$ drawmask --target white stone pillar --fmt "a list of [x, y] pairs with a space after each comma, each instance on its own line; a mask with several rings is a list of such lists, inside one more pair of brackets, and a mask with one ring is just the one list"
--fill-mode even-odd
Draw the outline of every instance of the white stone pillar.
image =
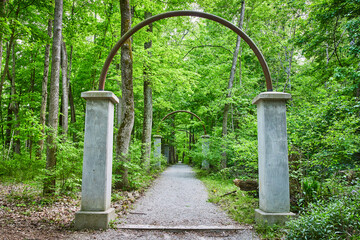
[[277, 92], [263, 92], [256, 97], [252, 103], [257, 105], [258, 139], [258, 157], [259, 179], [259, 209], [255, 209], [255, 217], [257, 222], [266, 222], [269, 224], [282, 223], [286, 221], [289, 217], [294, 215], [290, 210], [289, 178], [288, 157], [287, 131], [286, 122], [286, 102], [291, 99], [291, 95], [287, 93]]
[[104, 229], [108, 228], [109, 222], [115, 219], [115, 212], [113, 208], [110, 208], [111, 196], [112, 166], [113, 142], [114, 106], [119, 100], [112, 92], [106, 91], [90, 91], [81, 93], [82, 97], [87, 100], [86, 105], [85, 125], [84, 148], [83, 164], [82, 185], [81, 210], [75, 214], [75, 228], [78, 229], [88, 228], [93, 229]]
[[161, 165], [161, 142], [162, 136], [158, 135], [154, 135], [153, 138], [154, 136], [154, 158], [156, 162], [155, 166], [158, 167], [162, 166]]
[[169, 145], [168, 144], [164, 144], [164, 155], [167, 161], [167, 165], [168, 164], [170, 163], [169, 156]]
[[204, 155], [205, 159], [202, 160], [202, 169], [208, 170], [209, 168], [209, 163], [207, 159], [207, 156], [209, 152], [209, 140], [210, 136], [208, 135], [203, 135], [202, 137], [201, 135], [202, 141], [202, 154]]

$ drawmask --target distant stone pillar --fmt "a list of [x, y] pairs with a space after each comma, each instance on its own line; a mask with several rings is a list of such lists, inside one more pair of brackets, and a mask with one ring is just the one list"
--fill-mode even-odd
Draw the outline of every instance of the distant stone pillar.
[[170, 163], [169, 154], [169, 145], [168, 144], [164, 144], [164, 155], [166, 159], [168, 164]]
[[205, 159], [202, 160], [202, 169], [208, 170], [209, 168], [209, 163], [207, 158], [209, 151], [209, 140], [210, 136], [208, 135], [203, 135], [202, 137], [201, 135], [202, 141], [202, 154], [204, 155]]
[[81, 210], [75, 214], [75, 229], [81, 229], [85, 228], [94, 229], [107, 229], [110, 221], [115, 219], [115, 213], [114, 208], [110, 208], [111, 198], [112, 165], [113, 143], [114, 106], [119, 102], [118, 98], [111, 92], [107, 91], [91, 91], [80, 94], [86, 101], [85, 129], [82, 182]]
[[162, 136], [158, 135], [154, 135], [153, 138], [154, 136], [154, 158], [156, 162], [155, 166], [158, 167], [162, 166], [161, 165], [161, 142]]
[[277, 92], [263, 92], [256, 97], [252, 103], [257, 105], [258, 137], [258, 154], [259, 188], [259, 209], [255, 209], [255, 218], [258, 223], [263, 222], [268, 224], [283, 223], [290, 217], [295, 215], [290, 212], [289, 176], [288, 159], [287, 129], [286, 124], [286, 102], [291, 99], [291, 95], [287, 93]]

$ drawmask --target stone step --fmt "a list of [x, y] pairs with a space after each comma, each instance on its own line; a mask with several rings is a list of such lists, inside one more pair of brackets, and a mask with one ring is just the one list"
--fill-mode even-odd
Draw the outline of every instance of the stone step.
[[246, 230], [250, 230], [253, 228], [250, 226], [236, 226], [232, 225], [222, 226], [209, 226], [201, 225], [189, 226], [185, 225], [169, 226], [148, 225], [119, 225], [115, 228], [119, 229], [128, 230], [150, 230], [171, 231], [227, 231]]

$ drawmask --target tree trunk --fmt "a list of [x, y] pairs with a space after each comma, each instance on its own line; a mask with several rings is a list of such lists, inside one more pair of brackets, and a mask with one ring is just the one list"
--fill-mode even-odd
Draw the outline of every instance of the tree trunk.
[[[50, 51], [50, 45], [49, 43], [45, 45], [44, 63], [44, 67], [42, 85], [42, 97], [40, 115], [40, 124], [42, 127], [41, 132], [42, 136], [39, 142], [39, 147], [36, 155], [37, 159], [41, 159], [43, 149], [44, 145], [45, 132], [46, 114], [47, 103], [48, 89], [47, 90], [48, 82], [49, 69]], [[48, 25], [47, 29], [49, 38], [53, 37], [52, 36], [52, 21], [50, 18], [48, 21]]]
[[[9, 43], [6, 44], [6, 56], [4, 70], [2, 73], [1, 77], [0, 90], [0, 106], [3, 106], [2, 105], [2, 95], [3, 87], [5, 80], [7, 74], [9, 70], [9, 64], [11, 51], [11, 47], [13, 42], [14, 36], [13, 38], [13, 34], [10, 39]], [[1, 123], [1, 129], [2, 127], [1, 133], [5, 142], [6, 143], [11, 140], [6, 137], [9, 135], [8, 131], [10, 131], [8, 127], [4, 137], [3, 126]], [[2, 107], [0, 107], [0, 120], [2, 123], [3, 115], [3, 111]]]
[[[232, 90], [233, 86], [236, 67], [236, 64], [239, 52], [241, 39], [238, 35], [235, 50], [233, 56], [232, 66], [228, 85], [228, 90], [227, 99], [231, 98], [232, 96]], [[222, 131], [222, 135], [224, 138], [227, 134], [228, 115], [230, 107], [230, 103], [225, 103], [223, 115]], [[239, 28], [242, 29], [243, 22], [244, 18], [245, 5], [245, 1], [242, 1], [241, 6], [241, 12], [239, 20]], [[227, 162], [227, 160], [226, 151], [223, 151], [222, 156], [221, 164], [221, 168], [226, 168]], [[227, 146], [223, 146], [224, 149]]]
[[[71, 84], [71, 79], [72, 61], [73, 51], [73, 47], [71, 44], [70, 51], [69, 61], [68, 68], [68, 72], [67, 76], [68, 80], [67, 80], [69, 88], [68, 87], [69, 102], [71, 114], [71, 118], [70, 122], [73, 124], [77, 123], [76, 122], [76, 111], [73, 96]], [[77, 142], [77, 137], [75, 132], [73, 132], [73, 142]]]
[[[19, 136], [20, 133], [18, 129], [19, 127], [19, 103], [16, 96], [16, 87], [15, 82], [16, 78], [16, 74], [15, 49], [15, 42], [14, 40], [12, 47], [12, 68], [11, 87], [11, 102], [10, 106], [11, 110], [14, 114], [15, 118], [14, 135], [14, 136]], [[14, 151], [16, 154], [20, 154], [20, 139], [21, 138], [17, 137], [14, 139], [16, 139], [14, 143]]]
[[[151, 80], [150, 82], [148, 71], [150, 71], [148, 66], [145, 63], [144, 70], [144, 83], [143, 87], [144, 93], [144, 109], [143, 122], [142, 145], [142, 163], [148, 171], [150, 166], [151, 144], [152, 123], [153, 117], [152, 101], [152, 97]], [[144, 49], [150, 49], [152, 45], [152, 41], [144, 43]], [[153, 15], [149, 12], [145, 12], [145, 20]], [[152, 24], [150, 24], [147, 31], [152, 33]], [[152, 54], [148, 51], [149, 56]]]
[[[76, 122], [76, 111], [73, 97], [72, 90], [70, 82], [69, 83], [69, 102], [71, 113], [71, 120], [70, 120], [72, 124], [75, 124]], [[77, 139], [76, 132], [73, 132], [73, 142], [77, 142]]]
[[[0, 82], [1, 92], [2, 90], [3, 83], [2, 80], [2, 64], [3, 48], [3, 42], [2, 35], [0, 32]], [[3, 124], [1, 124], [0, 135], [1, 135], [1, 139], [3, 139]], [[0, 122], [2, 122], [2, 107], [1, 106], [0, 114]], [[2, 101], [1, 100], [0, 101], [0, 107], [2, 103]], [[1, 99], [1, 94], [0, 93], [0, 100]], [[1, 7], [0, 10], [1, 12]], [[0, 3], [1, 5], [1, 1]]]
[[61, 53], [62, 59], [61, 63], [62, 73], [62, 120], [62, 130], [63, 138], [64, 142], [67, 136], [68, 128], [68, 113], [69, 101], [68, 78], [67, 74], [68, 70], [68, 64], [66, 46], [65, 42], [62, 41], [61, 46]]
[[[117, 140], [116, 159], [120, 162], [120, 166], [116, 169], [115, 168], [115, 173], [122, 176], [122, 179], [115, 184], [116, 189], [123, 188], [128, 189], [130, 185], [128, 179], [128, 169], [122, 164], [129, 160], [128, 152], [130, 143], [131, 135], [134, 123], [134, 103], [133, 82], [132, 78], [133, 66], [132, 67], [133, 61], [131, 45], [131, 39], [128, 39], [125, 43], [121, 48], [121, 69], [122, 87], [123, 109], [124, 113], [122, 121], [118, 131]], [[129, 0], [120, 0], [121, 16], [121, 35], [124, 35], [131, 27], [131, 13]]]
[[[4, 33], [0, 32], [0, 76], [2, 76], [2, 64], [3, 48], [3, 34]], [[4, 17], [5, 1], [6, 0], [0, 0], [0, 18]], [[4, 83], [1, 83], [1, 89], [3, 84]], [[1, 99], [1, 95], [0, 93], [0, 97]], [[2, 78], [1, 79], [2, 81]]]
[[55, 190], [55, 184], [56, 178], [55, 174], [56, 158], [56, 142], [58, 123], [59, 99], [59, 78], [60, 72], [61, 50], [62, 28], [63, 0], [55, 0], [54, 21], [54, 27], [52, 53], [51, 80], [50, 88], [49, 109], [49, 118], [48, 122], [49, 130], [47, 134], [47, 157], [46, 161], [47, 177], [45, 178], [43, 191], [44, 195], [54, 194]]

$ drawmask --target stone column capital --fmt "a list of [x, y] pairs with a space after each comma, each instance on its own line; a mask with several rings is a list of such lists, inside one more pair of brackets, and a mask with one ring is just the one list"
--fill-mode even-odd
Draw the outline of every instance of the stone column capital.
[[208, 135], [202, 135], [201, 138], [206, 139], [210, 138], [210, 136]]
[[153, 135], [153, 138], [160, 138], [161, 140], [162, 136], [160, 135]]
[[81, 97], [87, 100], [108, 100], [112, 102], [114, 104], [118, 104], [119, 102], [119, 100], [113, 92], [109, 91], [86, 91], [88, 92], [83, 92], [81, 93]]
[[282, 92], [263, 92], [261, 93], [253, 99], [252, 104], [257, 104], [261, 101], [286, 101], [291, 100], [291, 94]]

